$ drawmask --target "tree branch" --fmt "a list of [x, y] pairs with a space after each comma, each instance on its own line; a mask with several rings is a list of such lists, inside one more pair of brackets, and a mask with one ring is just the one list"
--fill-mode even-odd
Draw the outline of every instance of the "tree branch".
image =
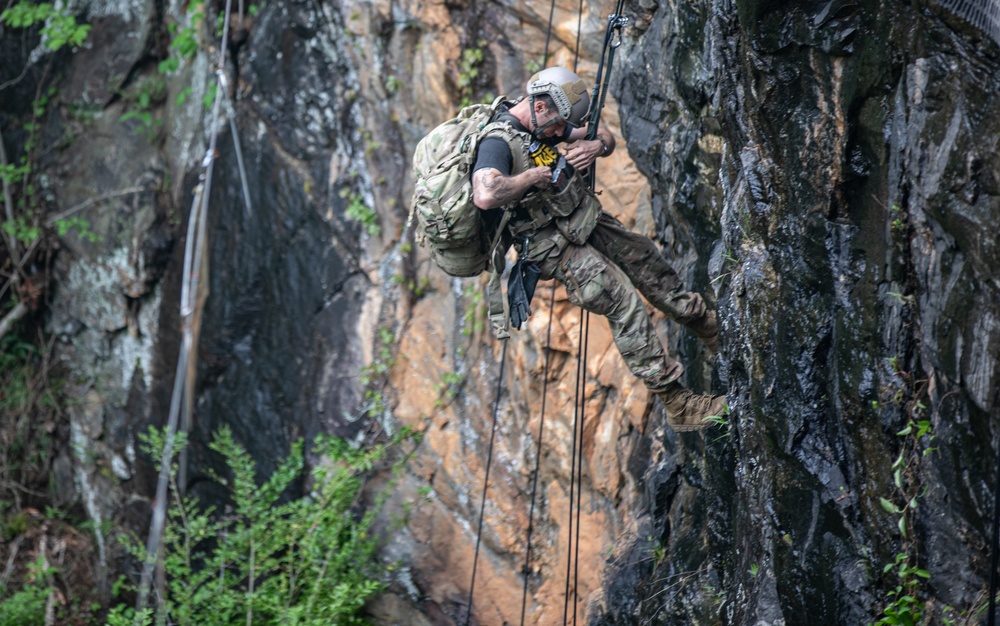
[[[9, 187], [8, 178], [5, 172], [0, 177], [2, 177], [3, 194], [7, 220], [12, 223], [14, 218], [13, 209], [13, 202]], [[2, 133], [0, 129], [0, 167], [4, 168], [8, 165], [8, 161], [6, 153]], [[5, 239], [9, 249], [10, 256], [12, 263], [16, 256], [16, 240], [12, 234], [9, 239]]]
[[103, 194], [80, 203], [75, 206], [47, 219], [45, 224], [49, 227], [54, 226], [57, 221], [65, 219], [82, 210], [100, 202], [112, 198], [141, 192], [147, 189], [141, 186], [134, 186]]
[[14, 324], [26, 315], [29, 309], [27, 305], [23, 302], [19, 302], [0, 322], [0, 339], [2, 339]]

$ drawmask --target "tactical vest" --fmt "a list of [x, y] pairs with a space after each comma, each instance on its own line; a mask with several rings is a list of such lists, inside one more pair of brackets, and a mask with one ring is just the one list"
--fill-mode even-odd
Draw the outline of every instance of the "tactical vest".
[[[578, 245], [584, 244], [596, 225], [601, 207], [594, 193], [589, 187], [580, 173], [576, 172], [559, 189], [555, 186], [531, 192], [520, 201], [508, 229], [515, 237], [530, 237], [553, 222], [556, 227], [569, 241]], [[532, 154], [532, 146], [529, 142], [522, 149], [521, 159], [528, 168], [535, 164]]]
[[[570, 241], [579, 245], [585, 243], [596, 224], [601, 207], [593, 192], [579, 173], [575, 173], [561, 190], [550, 188], [530, 191], [526, 196], [506, 207], [504, 211], [513, 211], [507, 228], [510, 233], [517, 237], [529, 237], [554, 221], [560, 232]], [[515, 176], [537, 165], [553, 166], [559, 155], [555, 149], [534, 139], [530, 133], [515, 129], [509, 121], [496, 121], [484, 130], [484, 138], [489, 133], [505, 140], [509, 146], [512, 158], [511, 176]]]
[[[516, 239], [526, 240], [530, 259], [535, 236], [546, 237], [546, 256], [559, 255], [570, 242], [581, 246], [585, 243], [596, 226], [601, 210], [601, 206], [594, 193], [584, 181], [583, 176], [576, 174], [570, 178], [562, 189], [549, 188], [532, 192], [523, 198], [504, 208], [504, 223], [509, 233]], [[502, 265], [495, 259], [493, 273], [487, 287], [488, 313], [497, 339], [509, 338], [506, 314], [503, 307], [500, 276]], [[536, 165], [531, 146], [533, 139], [528, 133], [515, 130], [506, 122], [510, 132], [520, 138], [520, 145], [517, 149], [508, 139], [512, 157], [512, 176], [517, 175]], [[553, 223], [556, 228], [541, 231]], [[558, 154], [550, 148], [554, 157], [558, 159]], [[502, 255], [506, 249], [498, 249], [498, 253]]]

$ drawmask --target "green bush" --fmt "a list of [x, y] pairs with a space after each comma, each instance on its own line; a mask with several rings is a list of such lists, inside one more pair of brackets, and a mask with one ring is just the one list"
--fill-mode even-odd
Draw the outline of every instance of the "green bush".
[[29, 584], [0, 602], [0, 624], [6, 624], [22, 626], [43, 626], [45, 622], [45, 607], [51, 589], [38, 584]]
[[0, 624], [15, 626], [44, 626], [48, 598], [52, 590], [51, 585], [51, 575], [55, 570], [47, 566], [43, 558], [39, 557], [37, 561], [30, 565], [25, 586], [8, 596], [6, 588], [0, 583]]
[[25, 0], [21, 1], [0, 12], [0, 22], [14, 28], [26, 28], [41, 23], [46, 47], [54, 51], [59, 49], [66, 45], [78, 46], [82, 45], [91, 29], [90, 25], [78, 25], [76, 20], [66, 7], [57, 8], [51, 3], [46, 3], [33, 4]]
[[[382, 494], [364, 514], [359, 511], [362, 473], [375, 467], [392, 447], [396, 447], [407, 433], [383, 445], [357, 451], [337, 438], [319, 437], [314, 450], [324, 461], [310, 472], [308, 495], [291, 501], [281, 500], [293, 482], [304, 474], [303, 443], [293, 445], [290, 455], [262, 485], [257, 485], [253, 460], [224, 426], [209, 446], [225, 458], [231, 477], [215, 479], [231, 490], [232, 505], [226, 514], [202, 507], [191, 496], [178, 498], [175, 482], [162, 545], [166, 590], [155, 615], [140, 615], [119, 606], [108, 619], [111, 626], [148, 623], [152, 619], [180, 625], [212, 626], [217, 624], [348, 625], [367, 623], [361, 615], [362, 606], [383, 589], [386, 566], [377, 559], [379, 540], [372, 527], [386, 495]], [[162, 449], [162, 435], [152, 430], [143, 440], [149, 454]], [[132, 554], [145, 561], [147, 551], [139, 542], [131, 541], [125, 543]]]
[[[54, 447], [50, 426], [60, 421], [65, 401], [62, 384], [51, 371], [51, 355], [47, 346], [43, 352], [23, 338], [25, 328], [19, 328], [0, 338], [0, 521], [0, 541], [7, 540], [23, 531], [23, 523], [12, 523], [23, 506], [25, 488], [35, 491], [43, 491], [50, 478], [51, 457]], [[5, 305], [0, 304], [0, 317], [6, 312]]]

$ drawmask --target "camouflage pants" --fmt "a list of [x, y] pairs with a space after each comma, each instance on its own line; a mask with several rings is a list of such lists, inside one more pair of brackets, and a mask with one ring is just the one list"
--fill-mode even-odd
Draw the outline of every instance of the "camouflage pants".
[[602, 211], [596, 227], [584, 246], [567, 242], [554, 226], [545, 227], [535, 234], [528, 248], [527, 258], [540, 266], [543, 279], [552, 278], [565, 285], [571, 302], [587, 310], [604, 316], [608, 319], [616, 345], [633, 373], [641, 379], [652, 392], [659, 392], [682, 375], [684, 367], [667, 354], [657, 336], [638, 290], [655, 306], [681, 324], [687, 324], [705, 315], [705, 303], [699, 294], [684, 291], [678, 276], [649, 238], [629, 231], [617, 219]]
[[651, 239], [628, 230], [614, 217], [602, 211], [596, 227], [588, 241], [599, 252], [610, 259], [623, 270], [633, 284], [651, 304], [682, 325], [687, 325], [703, 316], [707, 309], [701, 294], [684, 291], [680, 279]]

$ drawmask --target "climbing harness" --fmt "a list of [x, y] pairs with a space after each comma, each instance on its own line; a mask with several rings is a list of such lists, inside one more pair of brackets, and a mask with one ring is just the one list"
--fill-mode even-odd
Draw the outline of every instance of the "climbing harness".
[[[182, 336], [164, 439], [153, 509], [136, 606], [138, 612], [148, 606], [154, 571], [164, 556], [160, 550], [166, 518], [169, 477], [177, 431], [190, 431], [195, 390], [196, 360], [202, 314], [207, 297], [207, 217], [219, 128], [220, 107], [225, 99], [232, 131], [246, 207], [251, 212], [249, 189], [231, 103], [229, 99], [224, 67], [231, 16], [232, 0], [227, 0], [224, 19], [219, 59], [215, 73], [218, 83], [218, 94], [213, 105], [209, 146], [202, 163], [203, 170], [194, 192], [185, 243], [180, 310]], [[178, 467], [183, 468], [185, 464], [182, 459]]]

